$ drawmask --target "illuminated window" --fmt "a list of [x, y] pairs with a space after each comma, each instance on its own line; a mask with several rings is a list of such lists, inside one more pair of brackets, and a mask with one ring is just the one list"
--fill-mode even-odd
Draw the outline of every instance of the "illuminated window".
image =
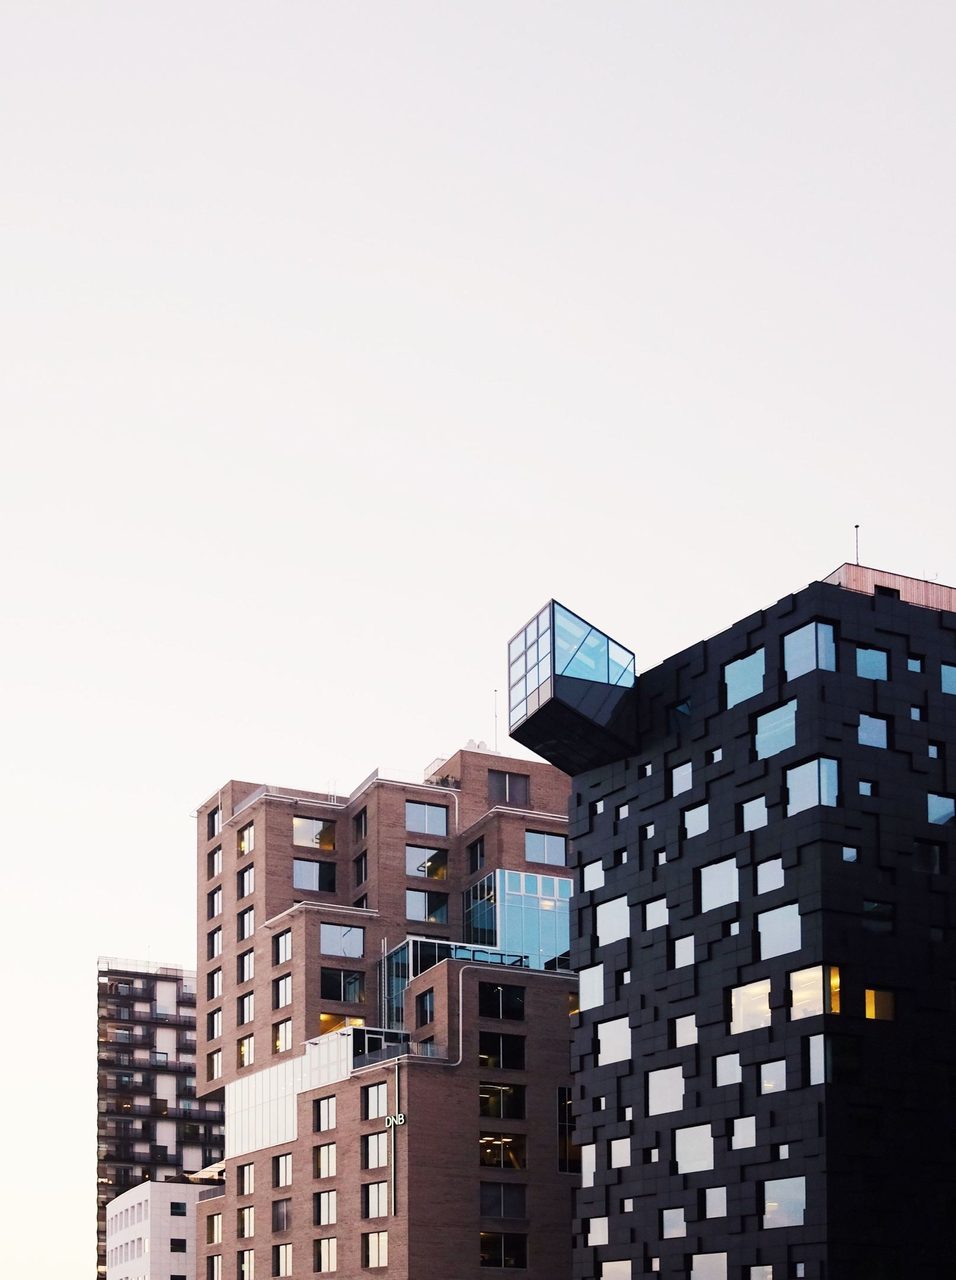
[[248, 1067], [254, 1064], [254, 1035], [248, 1035], [241, 1038], [237, 1041], [237, 1067], [240, 1068]]
[[798, 1226], [803, 1225], [806, 1206], [806, 1180], [803, 1176], [783, 1179], [770, 1180], [763, 1183], [763, 1200], [764, 1204], [762, 1224], [764, 1229]]
[[522, 1169], [526, 1167], [526, 1136], [521, 1134], [510, 1134], [481, 1132], [479, 1143], [479, 1162], [481, 1166], [505, 1169]]
[[273, 1037], [273, 1053], [279, 1053], [284, 1052], [292, 1048], [292, 1019], [287, 1019], [273, 1025], [272, 1029]]
[[872, 989], [865, 989], [865, 1017], [869, 1020], [879, 1020], [892, 1021], [895, 1017], [895, 1002], [894, 995], [891, 991]]
[[814, 966], [790, 973], [791, 1020], [797, 1020], [822, 1014], [840, 1012], [840, 971], [837, 967]]
[[250, 823], [240, 829], [237, 833], [237, 850], [239, 857], [250, 854], [254, 851], [255, 845], [255, 833], [254, 824]]
[[786, 1090], [786, 1063], [784, 1059], [761, 1063], [759, 1070], [760, 1093], [765, 1094], [773, 1092], [780, 1092]]
[[731, 1005], [730, 1034], [737, 1034], [769, 1026], [771, 1022], [770, 997], [770, 979], [762, 979], [730, 990]]
[[326, 852], [332, 852], [335, 848], [335, 822], [330, 820], [293, 816], [293, 844], [297, 846], [307, 846]]

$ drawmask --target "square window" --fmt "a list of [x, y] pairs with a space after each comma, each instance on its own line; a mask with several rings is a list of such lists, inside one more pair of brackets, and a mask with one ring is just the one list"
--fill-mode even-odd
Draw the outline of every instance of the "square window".
[[812, 622], [784, 637], [784, 665], [787, 680], [791, 680], [816, 669], [832, 671], [836, 669], [836, 657], [833, 626], [826, 623]]
[[672, 1038], [674, 1047], [681, 1047], [698, 1043], [698, 1033], [695, 1014], [691, 1014], [672, 1019]]
[[712, 1125], [706, 1124], [676, 1129], [674, 1133], [674, 1154], [679, 1174], [711, 1170], [714, 1166], [714, 1149]]
[[756, 1146], [756, 1120], [754, 1116], [737, 1117], [733, 1122], [731, 1141], [731, 1148], [736, 1149], [750, 1148]]
[[686, 1237], [685, 1211], [683, 1207], [674, 1208], [661, 1210], [661, 1239]]
[[939, 758], [941, 754], [941, 749], [940, 744], [934, 742], [930, 742], [927, 749], [928, 758], [935, 759]]
[[885, 681], [888, 677], [888, 656], [885, 651], [873, 648], [857, 647], [856, 652], [856, 673], [858, 677], [878, 681]]
[[932, 824], [945, 824], [951, 822], [956, 814], [956, 803], [952, 797], [930, 793], [927, 797], [927, 814], [928, 822]]
[[786, 1062], [784, 1058], [760, 1064], [760, 1093], [765, 1094], [773, 1092], [780, 1092], [786, 1090]]
[[582, 869], [582, 891], [587, 892], [603, 887], [605, 880], [605, 875], [601, 860], [597, 860], [584, 865]]
[[731, 989], [730, 994], [731, 1012], [729, 1034], [738, 1034], [771, 1025], [770, 994], [770, 979], [762, 979]]
[[838, 764], [836, 759], [821, 757], [786, 770], [787, 804], [786, 812], [788, 817], [816, 806], [836, 806], [839, 788], [838, 775]]
[[859, 850], [855, 847], [849, 846], [843, 846], [841, 855], [843, 863], [857, 863]]
[[923, 709], [918, 705], [911, 705], [910, 710], [910, 718], [914, 721], [921, 721], [923, 718]]
[[774, 858], [757, 865], [757, 893], [761, 894], [783, 888], [785, 881], [785, 877], [782, 859]]
[[610, 1140], [608, 1150], [608, 1160], [610, 1168], [629, 1167], [631, 1162], [630, 1155], [630, 1138], [625, 1138]]
[[765, 796], [759, 796], [744, 802], [740, 806], [740, 823], [741, 829], [744, 833], [765, 827], [768, 821], [767, 805]]
[[757, 922], [761, 959], [766, 959], [800, 950], [802, 944], [800, 915], [796, 902], [757, 915]]
[[565, 866], [567, 862], [567, 840], [564, 835], [528, 830], [525, 834], [525, 860], [557, 866]]
[[766, 759], [796, 745], [796, 699], [789, 702], [757, 716], [754, 740], [754, 746], [757, 759]]
[[682, 811], [684, 838], [691, 838], [707, 832], [709, 828], [709, 805], [705, 803]]
[[683, 1067], [677, 1066], [647, 1071], [647, 1116], [682, 1110], [684, 1090]]
[[923, 669], [923, 661], [921, 657], [910, 655], [907, 659], [907, 671], [914, 673], [920, 673]]
[[806, 1190], [804, 1177], [791, 1178], [765, 1181], [763, 1185], [763, 1195], [764, 1207], [762, 1225], [764, 1229], [798, 1226], [803, 1225], [806, 1205]]
[[598, 945], [602, 946], [630, 936], [630, 915], [626, 896], [622, 896], [598, 905], [595, 911], [595, 916]]
[[726, 1187], [712, 1187], [704, 1189], [704, 1217], [710, 1218], [726, 1217], [727, 1207], [727, 1194]]
[[739, 898], [739, 879], [735, 858], [729, 858], [702, 867], [699, 872], [699, 885], [700, 911], [704, 912], [737, 902]]
[[861, 713], [859, 717], [858, 732], [858, 744], [886, 749], [888, 736], [886, 719]]
[[869, 1020], [882, 1020], [891, 1021], [895, 1019], [895, 1003], [894, 994], [890, 991], [871, 989], [865, 989], [865, 1017]]
[[723, 757], [722, 748], [717, 747], [711, 750], [708, 756], [708, 763], [713, 764], [721, 762]]
[[866, 797], [873, 797], [876, 793], [876, 783], [870, 780], [859, 780], [859, 795]]
[[726, 706], [728, 709], [762, 692], [764, 683], [765, 663], [765, 651], [761, 648], [749, 655], [724, 665], [724, 682]]
[[669, 916], [666, 898], [660, 898], [644, 904], [644, 925], [646, 932], [667, 924]]

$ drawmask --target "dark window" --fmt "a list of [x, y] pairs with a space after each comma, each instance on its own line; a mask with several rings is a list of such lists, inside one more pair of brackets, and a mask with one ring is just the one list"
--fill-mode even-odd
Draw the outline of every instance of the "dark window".
[[431, 1023], [434, 1019], [435, 1009], [434, 990], [430, 989], [416, 996], [415, 1003], [416, 1029]]
[[353, 832], [355, 840], [361, 840], [367, 837], [368, 831], [368, 819], [367, 808], [363, 808], [353, 819]]
[[314, 892], [322, 892], [331, 893], [335, 892], [336, 880], [336, 864], [330, 862], [293, 859], [293, 888]]
[[290, 1197], [272, 1202], [272, 1230], [276, 1232], [290, 1230], [292, 1225], [292, 1202]]
[[177, 1202], [175, 1201], [170, 1203], [170, 1212], [171, 1216], [185, 1217], [187, 1213], [187, 1209], [186, 1202]]
[[484, 839], [485, 838], [481, 837], [467, 846], [469, 874], [474, 874], [483, 867], [485, 858]]
[[525, 1097], [525, 1085], [500, 1084], [483, 1082], [479, 1086], [479, 1114], [483, 1117], [514, 1120], [524, 1119], [526, 1114]]
[[170, 1243], [170, 1251], [177, 1253], [186, 1253], [187, 1243], [186, 1238], [171, 1238]]
[[522, 1184], [494, 1182], [481, 1182], [480, 1187], [480, 1213], [482, 1217], [505, 1218], [526, 1218], [526, 1186]]
[[237, 982], [243, 983], [252, 979], [254, 975], [254, 950], [250, 949], [241, 953], [237, 957]]
[[440, 923], [447, 923], [448, 915], [448, 894], [427, 891], [406, 890], [406, 914], [408, 919], [425, 922]]
[[478, 1014], [483, 1017], [513, 1020], [524, 1020], [525, 987], [517, 985], [479, 982]]
[[321, 971], [320, 986], [320, 994], [323, 999], [349, 1003], [364, 1002], [365, 997], [364, 984], [364, 974], [360, 971], [343, 970], [323, 967]]
[[292, 956], [292, 931], [288, 929], [274, 936], [272, 941], [273, 963], [278, 964], [284, 963], [290, 960]]
[[221, 832], [222, 818], [221, 810], [218, 806], [210, 810], [207, 816], [207, 838], [210, 839], [214, 838]]
[[580, 1173], [581, 1169], [580, 1148], [574, 1143], [574, 1123], [572, 1111], [572, 1101], [571, 1088], [566, 1085], [557, 1088], [557, 1126], [558, 1148], [558, 1172], [569, 1173]]
[[530, 775], [495, 770], [489, 770], [488, 776], [489, 786], [489, 803], [493, 805], [507, 805], [517, 807], [528, 808], [530, 804]]
[[354, 884], [357, 886], [365, 882], [368, 876], [368, 857], [367, 852], [363, 852], [353, 860], [354, 878]]
[[494, 1069], [523, 1070], [525, 1066], [525, 1038], [521, 1036], [481, 1031], [479, 1035], [479, 1062], [481, 1066]]
[[509, 1269], [527, 1269], [527, 1236], [523, 1234], [480, 1232], [480, 1266], [487, 1267]]
[[497, 1132], [480, 1132], [479, 1161], [481, 1166], [506, 1169], [522, 1169], [526, 1167], [526, 1136], [521, 1134], [505, 1134]]

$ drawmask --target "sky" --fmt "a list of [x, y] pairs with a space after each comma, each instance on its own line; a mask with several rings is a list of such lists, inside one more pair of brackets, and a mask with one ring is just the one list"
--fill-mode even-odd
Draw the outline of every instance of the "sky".
[[884, 569], [956, 584], [952, 502], [956, 264], [956, 7], [947, 3], [590, 0], [407, 0], [162, 3], [4, 0], [0, 8], [0, 536], [0, 708], [8, 915], [0, 941], [7, 1033], [0, 1078], [7, 1104], [2, 1185], [5, 1271], [39, 1278], [93, 1275], [95, 1237], [95, 979], [98, 954], [194, 965], [194, 810], [228, 778], [348, 793], [373, 769], [409, 780], [474, 737], [505, 748], [505, 641], [551, 595], [634, 649], [641, 670], [855, 558]]

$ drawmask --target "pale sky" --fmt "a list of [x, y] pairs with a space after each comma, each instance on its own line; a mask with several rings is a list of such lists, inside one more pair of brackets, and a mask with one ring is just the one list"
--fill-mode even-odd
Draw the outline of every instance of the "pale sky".
[[956, 6], [942, 3], [488, 0], [334, 2], [4, 0], [0, 7], [0, 422], [3, 431], [2, 772], [10, 908], [0, 944], [5, 987], [3, 1273], [52, 1280], [93, 1275], [95, 1232], [95, 966], [98, 953], [194, 965], [194, 829], [189, 813], [228, 777], [348, 792], [374, 767], [408, 778], [473, 737], [492, 741], [507, 638], [551, 595], [635, 649], [640, 670], [850, 560], [858, 522], [863, 563], [956, 584], [952, 512], [956, 186]]

